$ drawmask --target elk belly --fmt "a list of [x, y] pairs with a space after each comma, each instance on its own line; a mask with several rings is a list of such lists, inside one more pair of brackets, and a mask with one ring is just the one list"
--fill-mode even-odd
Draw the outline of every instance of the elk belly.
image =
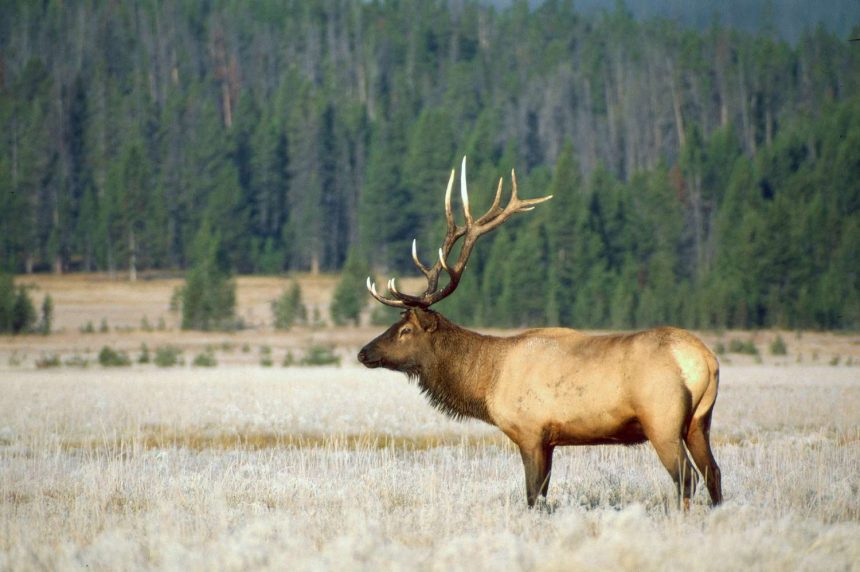
[[490, 415], [494, 424], [517, 443], [535, 440], [549, 444], [562, 445], [642, 442], [644, 436], [629, 399], [624, 399], [625, 393], [620, 377], [599, 378], [599, 372], [578, 371], [576, 375], [558, 371], [553, 368], [533, 364], [528, 373], [517, 379], [509, 376], [499, 380], [488, 402]]

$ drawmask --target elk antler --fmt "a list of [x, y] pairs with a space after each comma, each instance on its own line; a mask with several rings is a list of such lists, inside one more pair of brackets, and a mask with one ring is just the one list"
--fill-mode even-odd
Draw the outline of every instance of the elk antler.
[[[416, 307], [427, 308], [448, 296], [456, 289], [475, 243], [480, 236], [493, 230], [499, 226], [515, 213], [533, 210], [534, 206], [551, 199], [552, 195], [535, 199], [518, 199], [515, 173], [512, 169], [512, 189], [510, 201], [503, 209], [500, 204], [504, 179], [499, 180], [497, 191], [491, 207], [484, 215], [474, 220], [470, 210], [466, 179], [466, 157], [463, 157], [461, 169], [461, 196], [466, 224], [460, 226], [456, 224], [451, 206], [451, 194], [456, 170], [451, 171], [445, 195], [445, 215], [447, 223], [447, 232], [442, 246], [438, 252], [439, 260], [429, 269], [418, 259], [416, 239], [412, 244], [412, 259], [416, 266], [426, 278], [428, 285], [422, 296], [415, 296], [403, 293], [397, 290], [394, 278], [390, 279], [387, 285], [388, 290], [394, 298], [388, 298], [379, 294], [376, 289], [376, 285], [367, 277], [367, 289], [377, 301], [390, 306], [404, 308]], [[456, 242], [465, 236], [457, 261], [452, 266], [448, 264], [447, 258]], [[446, 287], [439, 289], [438, 283], [442, 269], [451, 277]]]

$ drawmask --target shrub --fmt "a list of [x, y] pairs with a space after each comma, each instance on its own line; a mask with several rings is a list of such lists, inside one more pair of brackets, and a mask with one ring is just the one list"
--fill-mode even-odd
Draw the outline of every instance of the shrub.
[[107, 318], [103, 318], [100, 325], [99, 332], [102, 333], [108, 333], [110, 330], [108, 323], [106, 319]]
[[153, 361], [158, 367], [171, 367], [176, 365], [180, 362], [180, 358], [182, 354], [182, 350], [176, 346], [170, 345], [163, 346], [158, 346], [155, 350], [155, 355]]
[[721, 355], [725, 354], [726, 352], [726, 348], [725, 344], [721, 341], [720, 341], [714, 346], [714, 350], [716, 354]]
[[318, 306], [314, 306], [312, 312], [311, 323], [312, 327], [316, 328], [320, 328], [326, 326], [325, 322], [322, 318], [321, 312]]
[[213, 367], [217, 366], [217, 361], [213, 351], [210, 349], [208, 349], [203, 352], [196, 355], [191, 364], [195, 367]]
[[90, 334], [95, 333], [95, 329], [93, 324], [92, 321], [88, 321], [87, 323], [79, 328], [79, 332], [83, 334]]
[[146, 363], [150, 363], [151, 359], [149, 349], [146, 343], [141, 343], [141, 351], [138, 359], [138, 363], [144, 364]]
[[777, 337], [771, 342], [770, 347], [770, 351], [772, 355], [787, 355], [787, 347], [785, 342], [781, 335], [777, 335]]
[[57, 354], [46, 354], [36, 360], [35, 363], [36, 368], [40, 369], [53, 368], [61, 366], [61, 360]]
[[289, 367], [294, 366], [296, 361], [294, 356], [292, 352], [288, 350], [282, 362], [282, 367]]
[[123, 367], [131, 365], [131, 361], [128, 355], [124, 352], [115, 350], [108, 346], [103, 346], [99, 353], [98, 358], [99, 363], [104, 367]]
[[274, 325], [275, 329], [283, 330], [287, 330], [297, 323], [303, 323], [307, 321], [307, 310], [302, 301], [301, 289], [298, 283], [293, 281], [289, 289], [285, 289], [278, 299], [274, 300], [271, 304]]
[[86, 358], [78, 354], [74, 354], [65, 360], [64, 363], [67, 367], [87, 368], [89, 364], [89, 360]]
[[733, 339], [729, 341], [728, 351], [731, 353], [735, 353], [747, 355], [758, 355], [759, 351], [752, 340], [743, 341], [738, 339]]
[[260, 359], [260, 365], [264, 367], [272, 367], [273, 363], [271, 356], [272, 352], [271, 347], [267, 345], [264, 345], [259, 347]]
[[334, 348], [330, 346], [318, 345], [314, 345], [309, 348], [301, 360], [299, 365], [311, 366], [340, 365], [341, 358], [334, 353]]

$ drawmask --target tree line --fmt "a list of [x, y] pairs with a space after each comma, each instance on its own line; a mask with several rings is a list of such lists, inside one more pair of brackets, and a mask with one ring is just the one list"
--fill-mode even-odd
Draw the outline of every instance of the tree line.
[[428, 262], [443, 234], [442, 195], [448, 171], [465, 153], [475, 208], [489, 205], [497, 176], [516, 168], [523, 195], [555, 194], [552, 204], [481, 240], [460, 290], [440, 306], [468, 323], [488, 325], [562, 324], [586, 327], [629, 327], [665, 322], [697, 327], [859, 327], [860, 305], [856, 266], [860, 169], [860, 64], [857, 47], [820, 29], [809, 32], [792, 46], [767, 33], [752, 36], [717, 24], [697, 32], [664, 20], [635, 21], [624, 9], [583, 17], [566, 1], [548, 1], [533, 9], [519, 0], [502, 9], [471, 1], [348, 2], [344, 0], [169, 2], [150, 0], [106, 3], [4, 0], [0, 28], [0, 262], [7, 271], [126, 271], [133, 280], [140, 270], [217, 268], [217, 274], [340, 271], [350, 256], [377, 274], [411, 272], [410, 243], [415, 237]]

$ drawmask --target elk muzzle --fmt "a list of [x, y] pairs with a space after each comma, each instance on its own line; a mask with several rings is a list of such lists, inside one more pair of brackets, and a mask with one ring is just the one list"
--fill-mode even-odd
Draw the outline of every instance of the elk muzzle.
[[371, 343], [360, 349], [357, 357], [359, 362], [366, 367], [371, 368], [376, 368], [380, 366], [382, 361], [377, 351], [373, 346], [375, 344]]

